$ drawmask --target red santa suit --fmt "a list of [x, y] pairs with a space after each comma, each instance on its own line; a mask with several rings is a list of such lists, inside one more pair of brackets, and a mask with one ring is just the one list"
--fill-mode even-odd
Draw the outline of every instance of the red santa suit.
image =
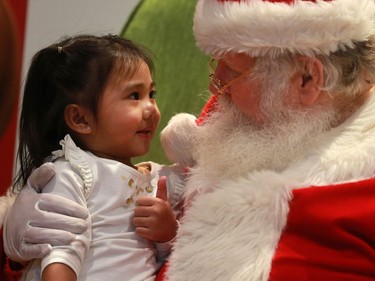
[[375, 97], [371, 96], [370, 100], [341, 125], [324, 134], [315, 145], [311, 147], [299, 161], [282, 172], [264, 171], [250, 172], [247, 176], [234, 181], [216, 180], [223, 175], [208, 174], [198, 167], [193, 170], [188, 186], [205, 186], [209, 191], [196, 197], [185, 214], [171, 257], [166, 280], [205, 280], [247, 280], [251, 281], [322, 280], [338, 281], [347, 280], [359, 281], [375, 280]]
[[[221, 281], [301, 281], [314, 280], [335, 281], [350, 280], [354, 281], [375, 280], [375, 99], [372, 95], [368, 101], [341, 125], [323, 134], [305, 153], [298, 161], [281, 172], [266, 170], [251, 172], [235, 181], [224, 178], [222, 174], [208, 173], [198, 165], [193, 169], [187, 188], [202, 187], [206, 192], [196, 197], [185, 213], [165, 276], [167, 281]], [[304, 0], [198, 0], [194, 21], [194, 33], [198, 46], [209, 55], [219, 56], [228, 52], [245, 53], [251, 56], [276, 56], [285, 52], [311, 56], [326, 55], [341, 48], [351, 48], [354, 41], [365, 41], [374, 34], [375, 4], [373, 0], [338, 0], [312, 1]]]

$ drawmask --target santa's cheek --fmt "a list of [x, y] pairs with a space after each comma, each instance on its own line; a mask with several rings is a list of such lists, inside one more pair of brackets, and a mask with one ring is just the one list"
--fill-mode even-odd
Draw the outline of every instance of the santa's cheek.
[[259, 109], [258, 107], [259, 101], [257, 97], [252, 95], [248, 95], [248, 90], [246, 93], [237, 91], [234, 89], [230, 91], [230, 97], [235, 106], [244, 114], [252, 116], [257, 113]]

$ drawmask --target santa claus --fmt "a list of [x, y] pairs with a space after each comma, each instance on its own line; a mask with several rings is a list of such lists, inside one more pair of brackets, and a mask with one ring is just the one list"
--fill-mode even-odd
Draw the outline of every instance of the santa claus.
[[[167, 280], [263, 280], [281, 281], [298, 280], [375, 280], [375, 98], [372, 90], [375, 80], [375, 28], [374, 24], [375, 4], [373, 0], [292, 1], [288, 0], [270, 1], [251, 0], [237, 1], [199, 0], [196, 8], [194, 32], [197, 44], [205, 53], [213, 56], [210, 90], [214, 97], [211, 101], [211, 109], [194, 132], [191, 144], [194, 162], [186, 188], [186, 209], [166, 274]], [[184, 149], [177, 144], [184, 143], [179, 129], [186, 123], [185, 114], [174, 118], [162, 135], [169, 155]]]

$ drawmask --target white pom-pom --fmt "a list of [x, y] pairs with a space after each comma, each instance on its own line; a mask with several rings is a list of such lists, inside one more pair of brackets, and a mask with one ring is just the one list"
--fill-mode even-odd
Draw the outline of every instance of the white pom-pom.
[[179, 164], [183, 166], [192, 166], [195, 162], [192, 156], [192, 140], [194, 135], [197, 128], [196, 122], [196, 117], [193, 115], [185, 113], [179, 113], [171, 118], [166, 127], [162, 131], [160, 135], [160, 140], [165, 152], [167, 157], [171, 162]]

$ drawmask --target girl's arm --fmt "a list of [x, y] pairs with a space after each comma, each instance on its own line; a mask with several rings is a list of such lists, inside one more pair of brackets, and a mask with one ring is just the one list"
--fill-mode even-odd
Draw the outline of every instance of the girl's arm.
[[77, 277], [73, 270], [68, 266], [64, 264], [60, 263], [53, 263], [49, 265], [43, 270], [42, 277], [42, 281], [76, 281]]

